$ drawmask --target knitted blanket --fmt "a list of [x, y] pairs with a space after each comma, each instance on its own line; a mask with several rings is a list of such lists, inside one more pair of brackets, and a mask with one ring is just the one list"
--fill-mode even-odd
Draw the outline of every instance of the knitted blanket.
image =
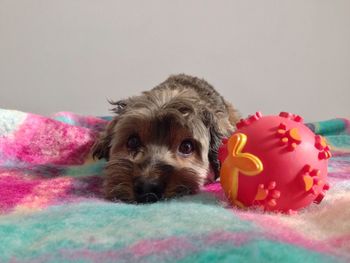
[[0, 262], [272, 262], [345, 262], [350, 260], [350, 120], [338, 119], [308, 124], [316, 133], [324, 135], [332, 146], [333, 156], [329, 164], [329, 179], [331, 187], [321, 205], [314, 204], [294, 215], [264, 213], [252, 210], [239, 210], [228, 205], [219, 184], [207, 185], [200, 194], [152, 204], [138, 205], [108, 202], [102, 199], [100, 191], [103, 161], [92, 161], [89, 152], [98, 132], [106, 125], [107, 119], [77, 115], [70, 113], [58, 113], [50, 118], [11, 110], [0, 110]]

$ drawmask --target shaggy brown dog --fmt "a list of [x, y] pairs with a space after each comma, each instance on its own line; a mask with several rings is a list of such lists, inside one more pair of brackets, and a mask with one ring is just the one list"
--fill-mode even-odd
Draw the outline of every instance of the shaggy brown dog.
[[215, 89], [204, 80], [182, 74], [170, 77], [164, 82], [149, 91], [144, 92], [140, 95], [116, 102], [110, 103], [116, 107], [112, 110], [117, 114], [107, 127], [94, 147], [93, 152], [94, 157], [107, 159], [104, 176], [104, 194], [107, 199], [129, 202], [152, 202], [162, 199], [197, 192], [204, 183], [212, 181], [219, 176], [220, 164], [218, 160], [218, 149], [222, 138], [231, 134], [238, 119], [238, 113], [229, 103], [225, 101]]

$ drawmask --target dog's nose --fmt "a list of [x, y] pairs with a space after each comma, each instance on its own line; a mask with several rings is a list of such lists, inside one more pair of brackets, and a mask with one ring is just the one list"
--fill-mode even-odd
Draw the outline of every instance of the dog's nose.
[[164, 191], [164, 186], [161, 182], [155, 181], [137, 180], [134, 184], [134, 191], [137, 203], [151, 203], [156, 202], [161, 199]]

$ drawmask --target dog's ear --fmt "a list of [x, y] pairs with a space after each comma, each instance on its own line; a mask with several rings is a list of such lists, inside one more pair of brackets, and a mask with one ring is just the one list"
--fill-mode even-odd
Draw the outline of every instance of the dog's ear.
[[100, 159], [104, 158], [109, 161], [109, 154], [111, 147], [111, 142], [114, 135], [114, 127], [118, 121], [118, 116], [119, 116], [125, 112], [127, 105], [127, 101], [125, 100], [121, 100], [116, 102], [108, 100], [110, 104], [114, 106], [115, 107], [110, 110], [113, 112], [119, 115], [115, 117], [108, 123], [105, 129], [100, 135], [98, 139], [92, 148], [92, 154], [93, 158], [97, 158]]
[[208, 128], [210, 136], [210, 140], [208, 158], [216, 180], [220, 175], [220, 162], [218, 156], [218, 151], [221, 144], [221, 141], [223, 137], [223, 135], [219, 128], [219, 125], [217, 120], [213, 113], [210, 110], [206, 109], [202, 111], [202, 118], [204, 125]]
[[115, 107], [111, 109], [111, 111], [119, 115], [124, 113], [126, 109], [128, 104], [128, 100], [120, 100], [115, 102], [111, 100], [108, 100], [109, 103]]
[[117, 119], [116, 118], [114, 119], [108, 123], [104, 131], [102, 132], [101, 133], [99, 137], [95, 143], [92, 148], [92, 154], [93, 158], [101, 159], [104, 158], [109, 161], [109, 154], [111, 147], [111, 143], [113, 136], [114, 132], [113, 132], [115, 124], [117, 123]]

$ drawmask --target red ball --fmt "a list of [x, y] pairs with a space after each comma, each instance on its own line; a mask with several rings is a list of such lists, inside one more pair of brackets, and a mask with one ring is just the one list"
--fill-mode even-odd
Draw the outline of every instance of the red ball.
[[269, 211], [289, 212], [303, 208], [314, 202], [320, 203], [329, 187], [327, 180], [327, 173], [328, 159], [331, 155], [329, 147], [323, 137], [314, 134], [303, 122], [301, 116], [283, 112], [278, 116], [262, 116], [259, 112], [237, 123], [237, 130], [225, 143], [219, 152], [219, 157], [222, 162], [220, 181], [226, 195], [232, 204], [243, 207], [257, 206]]

